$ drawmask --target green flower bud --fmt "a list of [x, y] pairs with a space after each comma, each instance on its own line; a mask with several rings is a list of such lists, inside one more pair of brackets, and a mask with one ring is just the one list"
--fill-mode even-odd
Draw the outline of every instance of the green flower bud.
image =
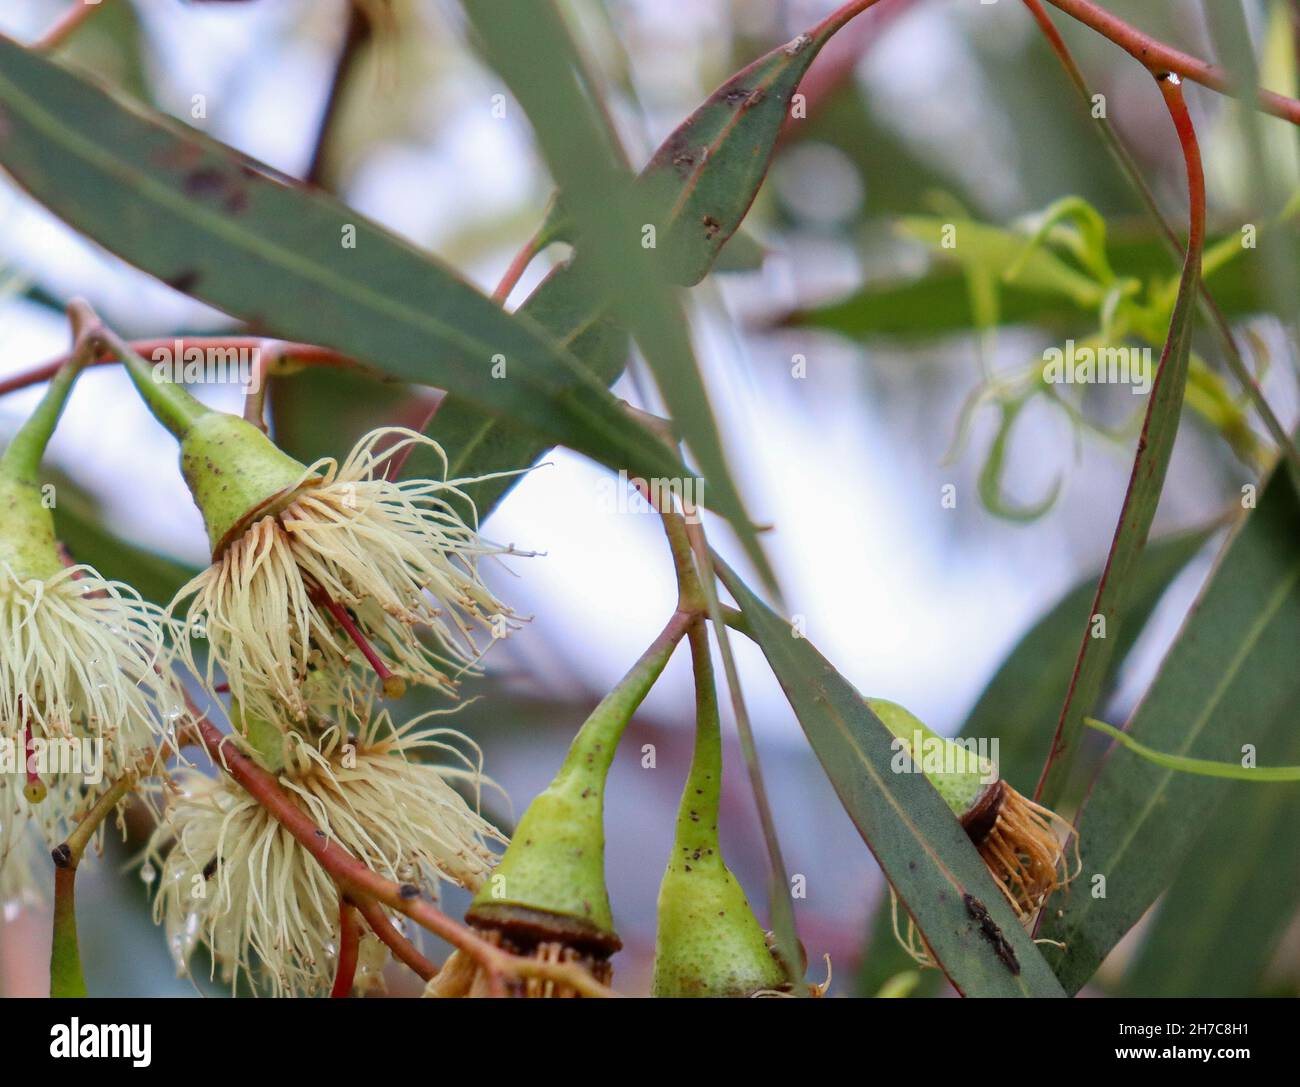
[[722, 859], [717, 829], [722, 775], [722, 752], [718, 709], [706, 630], [700, 622], [690, 632], [697, 687], [697, 731], [693, 759], [679, 808], [672, 854], [661, 885], [658, 907], [658, 926], [652, 994], [661, 997], [743, 997], [788, 986], [784, 972], [768, 948], [764, 932], [752, 911], [743, 890]]
[[977, 757], [962, 745], [935, 733], [902, 706], [883, 699], [867, 698], [866, 703], [884, 725], [905, 745], [910, 757], [920, 767], [954, 813], [962, 817], [973, 808], [995, 779], [995, 769], [989, 761]]
[[[909, 755], [953, 811], [1012, 906], [1022, 919], [1029, 920], [1050, 894], [1069, 883], [1078, 870], [1078, 840], [1071, 825], [1054, 812], [1024, 797], [996, 774], [996, 767], [959, 743], [938, 736], [904, 708], [884, 699], [864, 700], [884, 725], [907, 746]], [[1071, 873], [1058, 832], [1075, 841], [1076, 866]]]
[[614, 927], [604, 872], [604, 791], [609, 768], [628, 721], [662, 671], [685, 628], [680, 615], [676, 617], [615, 689], [606, 696], [580, 729], [555, 779], [528, 807], [494, 873], [483, 885], [466, 915], [468, 923], [496, 934], [504, 945], [533, 954], [554, 945], [577, 953], [599, 981], [608, 980], [607, 958], [622, 946]]

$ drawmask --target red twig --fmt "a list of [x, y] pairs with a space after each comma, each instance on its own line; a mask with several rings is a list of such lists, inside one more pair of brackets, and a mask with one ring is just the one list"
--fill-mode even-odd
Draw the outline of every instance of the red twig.
[[437, 966], [420, 953], [413, 943], [398, 932], [385, 915], [380, 905], [371, 899], [358, 906], [359, 912], [375, 935], [391, 950], [395, 957], [413, 970], [422, 980], [429, 981], [439, 972]]
[[[149, 360], [158, 351], [184, 352], [193, 349], [204, 350], [237, 350], [274, 352], [276, 359], [312, 366], [357, 367], [356, 361], [333, 350], [315, 345], [268, 340], [263, 337], [173, 337], [133, 341], [130, 346], [138, 354]], [[0, 381], [0, 396], [8, 393], [50, 380], [70, 358], [69, 354]], [[119, 362], [113, 354], [100, 354], [87, 365], [103, 365]]]
[[539, 243], [542, 237], [540, 232], [530, 238], [521, 248], [513, 259], [502, 279], [493, 293], [492, 299], [503, 306], [510, 294], [542, 247]]
[[310, 594], [314, 603], [326, 609], [362, 653], [381, 681], [386, 696], [390, 698], [401, 698], [406, 689], [405, 681], [392, 673], [344, 606], [332, 599], [323, 589], [316, 587]]
[[[1166, 45], [1119, 18], [1090, 0], [1048, 0], [1068, 15], [1096, 31], [1125, 50], [1155, 74], [1168, 71], [1225, 94], [1240, 96], [1224, 69]], [[1267, 113], [1300, 125], [1300, 101], [1260, 88], [1256, 98], [1257, 107]]]
[[46, 51], [56, 48], [69, 38], [82, 24], [98, 12], [105, 6], [103, 2], [92, 4], [86, 3], [82, 0], [74, 0], [73, 5], [50, 30], [37, 41], [34, 46], [37, 50]]
[[360, 928], [355, 909], [344, 897], [340, 896], [340, 931], [336, 977], [331, 991], [330, 998], [345, 998], [350, 996], [354, 984], [358, 959]]

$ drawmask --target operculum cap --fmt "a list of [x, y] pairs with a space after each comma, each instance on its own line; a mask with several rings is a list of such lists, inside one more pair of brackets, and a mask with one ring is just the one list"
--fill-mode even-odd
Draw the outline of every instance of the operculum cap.
[[214, 558], [218, 556], [259, 517], [277, 513], [312, 482], [305, 465], [283, 452], [256, 426], [232, 414], [210, 411], [194, 419], [181, 437], [181, 469], [192, 495], [203, 516]]
[[659, 997], [745, 997], [763, 991], [783, 989], [788, 983], [783, 971], [768, 947], [766, 939], [741, 887], [716, 851], [698, 855], [677, 845], [661, 886], [658, 907], [658, 927], [652, 995]]
[[[971, 811], [990, 788], [993, 767], [986, 760], [978, 758], [964, 747], [935, 733], [902, 706], [884, 699], [866, 698], [866, 703], [880, 720], [907, 748], [910, 755], [953, 812], [960, 817]], [[918, 739], [924, 748], [917, 751]]]

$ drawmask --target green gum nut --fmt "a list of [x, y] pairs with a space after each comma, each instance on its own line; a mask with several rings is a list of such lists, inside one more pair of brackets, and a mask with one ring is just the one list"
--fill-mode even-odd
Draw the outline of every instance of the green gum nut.
[[659, 997], [747, 997], [757, 992], [784, 988], [788, 982], [780, 965], [768, 949], [766, 937], [739, 884], [722, 859], [717, 828], [722, 770], [720, 727], [705, 632], [701, 626], [691, 631], [697, 678], [697, 730], [694, 755], [679, 808], [672, 853], [659, 892], [657, 933], [652, 995]]
[[7, 564], [18, 579], [49, 579], [64, 567], [57, 541], [52, 511], [44, 500], [39, 474], [41, 460], [81, 367], [70, 365], [60, 370], [51, 381], [45, 395], [31, 416], [18, 430], [0, 458], [0, 564]]
[[[903, 707], [884, 699], [866, 698], [867, 705], [879, 719], [906, 747], [909, 754], [954, 813], [960, 817], [970, 812], [986, 791], [993, 778], [991, 765], [987, 760], [975, 758], [963, 745], [939, 736]], [[923, 748], [917, 750], [918, 741]]]
[[123, 363], [149, 409], [180, 441], [182, 473], [205, 522], [214, 559], [259, 517], [281, 511], [306, 485], [307, 467], [282, 451], [258, 428], [240, 417], [207, 408], [181, 387], [158, 375], [139, 354], [126, 350]]
[[604, 698], [578, 732], [554, 781], [532, 801], [516, 828], [511, 844], [472, 902], [465, 919], [478, 927], [494, 928], [525, 942], [561, 942], [605, 957], [622, 947], [614, 926], [605, 878], [604, 790], [614, 753], [630, 718], [670, 658], [677, 639], [661, 636], [613, 691]]

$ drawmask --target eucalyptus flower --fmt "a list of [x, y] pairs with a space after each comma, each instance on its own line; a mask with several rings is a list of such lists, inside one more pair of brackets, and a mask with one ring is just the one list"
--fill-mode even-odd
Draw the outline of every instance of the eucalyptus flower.
[[59, 372], [32, 417], [21, 427], [0, 459], [0, 743], [7, 771], [0, 779], [0, 810], [13, 809], [14, 778], [22, 780], [22, 792], [50, 836], [58, 834], [57, 824], [71, 813], [87, 786], [136, 766], [155, 749], [159, 736], [171, 736], [186, 712], [164, 639], [165, 614], [127, 585], [104, 578], [92, 566], [67, 564], [56, 540], [50, 493], [38, 479], [41, 458], [79, 369], [72, 365]]
[[151, 409], [180, 441], [182, 472], [206, 523], [213, 562], [180, 590], [170, 609], [184, 634], [207, 640], [207, 666], [199, 668], [188, 636], [180, 639], [186, 662], [213, 685], [219, 667], [234, 698], [249, 711], [267, 720], [304, 720], [309, 706], [301, 691], [311, 669], [325, 669], [340, 677], [349, 670], [372, 669], [390, 697], [400, 696], [409, 680], [452, 694], [462, 673], [473, 669], [485, 648], [508, 631], [511, 612], [486, 588], [477, 569], [480, 558], [508, 550], [485, 542], [456, 508], [474, 509], [457, 482], [423, 480], [391, 481], [384, 476], [394, 458], [416, 444], [430, 448], [447, 465], [442, 449], [428, 437], [402, 428], [381, 428], [364, 437], [342, 464], [328, 457], [307, 466], [279, 450], [261, 430], [239, 417], [207, 409], [177, 385], [156, 380], [142, 359], [125, 349], [126, 366]]
[[[211, 951], [214, 971], [234, 987], [241, 977], [266, 986], [272, 993], [313, 995], [328, 992], [335, 972], [340, 935], [338, 887], [316, 860], [258, 801], [232, 780], [191, 771], [182, 774], [145, 853], [162, 872], [154, 904], [155, 920], [163, 923], [178, 971], [185, 972], [200, 943]], [[279, 782], [324, 833], [377, 873], [436, 899], [442, 880], [476, 891], [495, 863], [488, 843], [507, 839], [477, 812], [477, 794], [484, 780], [477, 755], [464, 753], [465, 737], [451, 729], [427, 727], [429, 713], [396, 728], [386, 710], [370, 718], [332, 724], [311, 738], [292, 728], [262, 730], [261, 734], [288, 735], [286, 759], [277, 769]], [[378, 950], [368, 942], [367, 976], [373, 984]], [[400, 930], [405, 920], [385, 908], [386, 917]], [[457, 783], [474, 792], [472, 805], [456, 790]]]

